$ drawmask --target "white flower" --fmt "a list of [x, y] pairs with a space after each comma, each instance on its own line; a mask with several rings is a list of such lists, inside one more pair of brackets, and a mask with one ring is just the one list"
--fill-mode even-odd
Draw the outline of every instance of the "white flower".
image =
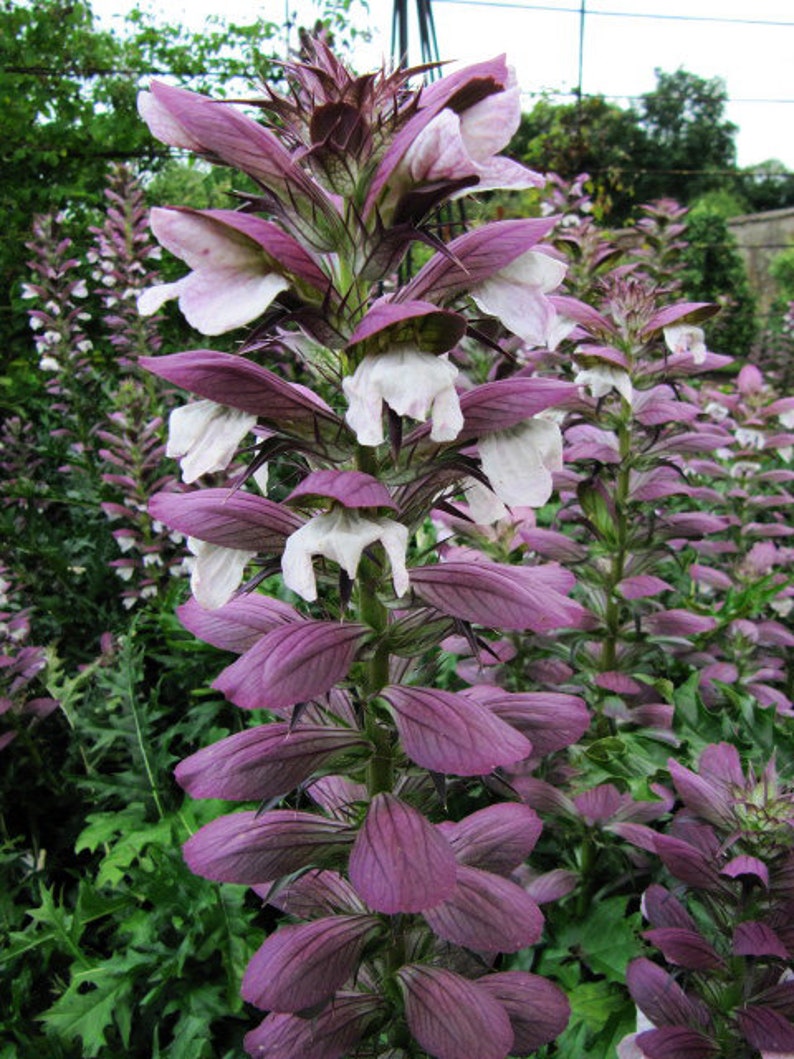
[[481, 438], [478, 445], [482, 468], [498, 498], [508, 506], [542, 507], [548, 500], [553, 490], [552, 472], [562, 470], [562, 434], [556, 423], [535, 417], [506, 430], [489, 433]]
[[363, 550], [378, 541], [382, 544], [391, 564], [393, 585], [396, 596], [401, 596], [408, 590], [409, 580], [405, 558], [408, 536], [407, 527], [388, 518], [366, 518], [353, 511], [339, 507], [328, 513], [315, 516], [288, 538], [282, 558], [282, 569], [285, 585], [310, 603], [318, 597], [312, 560], [313, 556], [323, 556], [339, 564], [352, 580], [356, 575]]
[[530, 250], [520, 256], [508, 265], [471, 289], [471, 296], [482, 311], [499, 319], [505, 327], [531, 346], [553, 348], [574, 325], [562, 326], [554, 308], [545, 295], [558, 287], [565, 277], [566, 265], [542, 251]]
[[750, 428], [738, 427], [735, 432], [735, 436], [737, 444], [744, 448], [754, 449], [759, 451], [765, 447], [765, 436], [761, 431]]
[[410, 349], [403, 349], [364, 357], [354, 373], [343, 380], [343, 388], [349, 404], [346, 420], [362, 445], [375, 446], [383, 442], [382, 405], [384, 401], [396, 414], [424, 421], [432, 414], [431, 440], [450, 441], [455, 439], [463, 426], [463, 418], [454, 384], [458, 371], [445, 354], [438, 356]]
[[179, 458], [184, 482], [190, 483], [206, 473], [225, 469], [231, 461], [241, 440], [256, 423], [256, 416], [205, 399], [172, 410], [169, 419], [169, 432], [166, 455]]
[[455, 197], [477, 190], [511, 188], [518, 189], [541, 186], [542, 178], [522, 165], [497, 153], [507, 146], [520, 124], [521, 112], [520, 91], [511, 73], [511, 84], [506, 90], [492, 94], [458, 114], [447, 108], [438, 113], [418, 134], [406, 152], [401, 167], [413, 183], [418, 184], [452, 180], [475, 175], [479, 180], [474, 189], [468, 188], [456, 193]]
[[494, 492], [475, 478], [467, 478], [463, 484], [463, 490], [469, 509], [469, 514], [476, 524], [482, 526], [488, 526], [506, 517], [508, 513], [506, 507]]
[[682, 324], [667, 327], [663, 329], [665, 342], [669, 350], [674, 354], [690, 353], [695, 364], [703, 364], [706, 358], [707, 351], [704, 339], [704, 333], [702, 329], [691, 325]]
[[40, 359], [39, 364], [40, 370], [50, 372], [56, 372], [60, 370], [60, 364], [53, 356], [45, 356]]
[[83, 298], [88, 296], [88, 289], [85, 280], [80, 279], [73, 288], [71, 292], [72, 296], [76, 298]]
[[269, 465], [265, 461], [252, 475], [254, 481], [262, 495], [266, 497], [268, 492], [269, 476]]
[[263, 249], [252, 240], [205, 216], [155, 208], [151, 214], [151, 226], [159, 241], [193, 270], [180, 280], [146, 289], [138, 297], [138, 310], [143, 315], [152, 315], [168, 300], [178, 298], [180, 309], [190, 324], [204, 335], [217, 335], [244, 325], [259, 316], [288, 285], [284, 277], [268, 270]]
[[720, 422], [729, 417], [729, 409], [724, 405], [716, 401], [710, 401], [705, 405], [704, 412], [714, 420]]
[[[729, 470], [730, 477], [736, 479], [744, 478], [754, 476], [758, 470], [758, 465], [750, 461], [745, 461], [739, 460], [731, 463]], [[727, 460], [731, 458], [732, 454], [729, 450], [722, 450], [724, 454], [720, 456], [719, 449], [716, 454], [721, 458]]]
[[633, 390], [631, 380], [627, 372], [621, 368], [605, 364], [598, 364], [590, 368], [579, 370], [573, 382], [588, 389], [592, 397], [597, 400], [606, 396], [613, 388], [631, 405], [633, 396]]
[[794, 428], [794, 408], [779, 414], [778, 419], [781, 425], [787, 430]]
[[34, 299], [39, 297], [39, 293], [35, 290], [33, 286], [27, 283], [23, 283], [21, 287], [21, 297], [24, 299]]
[[227, 602], [240, 584], [245, 566], [255, 556], [256, 552], [218, 546], [192, 538], [188, 538], [188, 547], [195, 557], [191, 573], [191, 590], [198, 603], [206, 609], [217, 609]]

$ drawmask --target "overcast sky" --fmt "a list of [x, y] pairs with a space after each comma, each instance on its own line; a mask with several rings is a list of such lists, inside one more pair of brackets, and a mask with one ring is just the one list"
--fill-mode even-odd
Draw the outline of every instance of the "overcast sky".
[[[704, 78], [721, 77], [726, 83], [731, 102], [726, 114], [739, 128], [737, 139], [739, 165], [748, 166], [776, 157], [794, 170], [794, 2], [788, 0], [655, 0], [585, 0], [582, 91], [612, 97], [621, 104], [655, 87], [654, 68], [672, 72], [681, 67]], [[515, 67], [529, 110], [538, 91], [571, 92], [578, 83], [581, 0], [432, 0], [440, 57], [470, 63], [504, 52]], [[281, 24], [287, 10], [295, 13], [297, 24], [310, 24], [318, 11], [311, 0], [160, 0], [157, 6], [172, 21], [182, 21], [198, 30], [209, 15], [221, 14], [228, 20], [251, 21], [258, 13]], [[356, 25], [370, 25], [372, 41], [356, 50], [356, 64], [360, 70], [376, 65], [389, 53], [393, 0], [369, 0], [369, 16], [358, 0], [353, 0]], [[93, 0], [94, 9], [104, 20], [119, 16], [131, 6], [123, 0]], [[415, 6], [412, 2], [411, 23], [416, 24]], [[418, 48], [409, 59], [419, 61]]]

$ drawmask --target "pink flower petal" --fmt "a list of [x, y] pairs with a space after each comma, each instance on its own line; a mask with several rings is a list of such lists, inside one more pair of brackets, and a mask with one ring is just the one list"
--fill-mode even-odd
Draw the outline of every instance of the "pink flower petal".
[[247, 1053], [254, 1059], [341, 1059], [351, 1051], [366, 1032], [369, 1024], [382, 1014], [382, 1002], [379, 997], [358, 993], [339, 993], [323, 1011], [305, 1018], [283, 1013], [274, 1013], [267, 1016], [258, 1028], [246, 1034], [244, 1042]]
[[498, 766], [511, 764], [528, 757], [532, 749], [528, 740], [485, 708], [461, 695], [436, 689], [391, 685], [380, 693], [392, 707], [405, 752], [418, 764], [434, 771], [459, 775], [480, 775], [488, 773]]
[[508, 971], [485, 975], [476, 982], [477, 988], [486, 991], [503, 1005], [508, 1014], [515, 1038], [511, 1050], [511, 1056], [525, 1056], [531, 1054], [560, 1035], [566, 1027], [570, 1016], [570, 1006], [564, 993], [559, 987], [541, 976], [519, 971]]
[[258, 552], [280, 551], [287, 537], [303, 525], [303, 520], [285, 507], [252, 493], [241, 492], [231, 493], [226, 489], [206, 489], [189, 493], [159, 492], [150, 499], [149, 512], [152, 517], [188, 536], [222, 547]]
[[541, 821], [532, 809], [519, 803], [501, 803], [477, 811], [450, 826], [445, 834], [459, 862], [485, 871], [507, 875], [522, 863], [533, 849], [542, 829]]
[[439, 937], [458, 945], [477, 951], [515, 952], [536, 943], [542, 934], [543, 916], [534, 900], [519, 886], [507, 879], [475, 868], [460, 866], [457, 873], [457, 882], [454, 890], [446, 899], [423, 913], [425, 920]]
[[578, 627], [585, 613], [581, 605], [563, 595], [572, 586], [573, 578], [552, 566], [531, 567], [511, 566], [488, 561], [469, 563], [453, 561], [411, 569], [411, 582], [419, 595], [445, 614], [495, 628], [548, 632], [555, 628]]
[[308, 701], [327, 692], [347, 675], [361, 643], [365, 627], [352, 623], [302, 621], [280, 626], [267, 634], [217, 677], [212, 686], [223, 692], [232, 702], [244, 709], [264, 708], [280, 713], [299, 702]]
[[241, 987], [242, 999], [264, 1010], [280, 1012], [298, 1012], [325, 1001], [351, 978], [358, 964], [360, 955], [368, 936], [380, 927], [380, 922], [376, 917], [360, 915], [346, 916], [338, 915], [318, 919], [309, 923], [283, 926], [269, 936], [248, 964]]
[[272, 880], [309, 866], [325, 866], [329, 860], [339, 859], [355, 837], [346, 824], [313, 814], [289, 810], [274, 810], [266, 813], [247, 811], [224, 816], [204, 826], [184, 844], [183, 851], [186, 862], [194, 873], [216, 881], [253, 885]]
[[265, 634], [279, 626], [304, 619], [293, 607], [279, 599], [258, 594], [248, 594], [237, 597], [223, 606], [211, 611], [202, 607], [192, 598], [177, 609], [177, 616], [184, 627], [198, 638], [220, 649], [240, 654], [248, 650]]
[[140, 358], [139, 363], [150, 372], [200, 396], [240, 410], [281, 426], [297, 423], [311, 423], [318, 418], [339, 422], [325, 402], [304, 387], [288, 382], [272, 372], [240, 356], [209, 350], [197, 350], [164, 356]]
[[349, 876], [356, 890], [369, 907], [383, 913], [418, 912], [437, 904], [453, 891], [456, 879], [456, 865], [454, 855], [448, 842], [419, 812], [390, 794], [382, 793], [372, 800], [365, 820], [358, 833], [349, 861]]
[[661, 951], [667, 961], [694, 971], [716, 970], [725, 968], [725, 962], [698, 931], [679, 927], [662, 927], [645, 931], [643, 936]]
[[235, 801], [264, 800], [288, 793], [317, 769], [336, 755], [356, 747], [366, 747], [366, 741], [359, 733], [347, 728], [303, 724], [292, 730], [286, 722], [261, 725], [236, 733], [201, 750], [180, 762], [175, 771], [176, 780], [192, 798], [217, 798]]
[[504, 1005], [473, 983], [449, 970], [416, 964], [402, 967], [397, 975], [405, 994], [405, 1008], [409, 1029], [422, 1048], [437, 1059], [507, 1059], [515, 1036]]

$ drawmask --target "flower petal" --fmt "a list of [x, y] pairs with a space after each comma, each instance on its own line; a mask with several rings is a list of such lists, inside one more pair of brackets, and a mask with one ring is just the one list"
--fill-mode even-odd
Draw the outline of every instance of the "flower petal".
[[475, 812], [449, 827], [445, 833], [459, 863], [497, 874], [508, 875], [525, 860], [534, 847], [542, 828], [541, 820], [532, 809], [519, 803], [503, 803], [493, 805]]
[[481, 311], [498, 318], [504, 326], [532, 346], [545, 346], [556, 321], [556, 311], [545, 295], [560, 285], [566, 273], [566, 265], [542, 251], [530, 250], [490, 277], [470, 290], [471, 296]]
[[568, 574], [558, 578], [561, 569], [551, 564], [534, 567], [511, 566], [488, 561], [468, 562], [451, 561], [443, 563], [412, 568], [411, 583], [420, 596], [443, 613], [494, 628], [547, 632], [554, 628], [578, 627], [586, 612], [579, 604], [562, 594], [573, 586]]
[[506, 1009], [501, 1003], [476, 984], [449, 970], [412, 963], [401, 968], [396, 975], [405, 993], [405, 1008], [409, 1029], [422, 1048], [437, 1059], [507, 1059], [514, 1037]]
[[245, 709], [263, 708], [282, 713], [299, 702], [305, 702], [324, 694], [346, 676], [361, 644], [365, 628], [359, 624], [305, 620], [280, 626], [268, 633], [217, 677], [212, 685], [238, 706]]
[[251, 886], [276, 879], [308, 866], [325, 866], [341, 859], [355, 836], [345, 823], [324, 818], [316, 814], [287, 810], [274, 810], [269, 812], [245, 811], [221, 817], [202, 827], [183, 846], [184, 859], [194, 873], [216, 881], [240, 883]]
[[192, 798], [215, 798], [233, 801], [266, 800], [288, 793], [317, 769], [335, 756], [356, 747], [366, 747], [366, 741], [357, 731], [341, 727], [302, 724], [293, 730], [288, 723], [270, 723], [236, 733], [202, 749], [180, 762], [175, 771], [175, 779]]
[[301, 615], [286, 602], [259, 594], [245, 594], [212, 611], [207, 611], [191, 599], [176, 610], [181, 624], [199, 639], [221, 649], [240, 654], [248, 650], [264, 635], [277, 626], [302, 619]]
[[233, 458], [242, 439], [256, 423], [256, 416], [206, 400], [202, 400], [174, 409], [170, 415], [166, 456], [180, 458], [183, 481], [191, 483], [204, 474], [225, 469]]
[[548, 501], [553, 490], [553, 473], [562, 470], [563, 463], [561, 430], [556, 423], [535, 418], [507, 430], [497, 430], [481, 438], [478, 446], [482, 469], [496, 495], [508, 506], [541, 507]]
[[241, 994], [244, 1000], [262, 1009], [279, 1012], [299, 1012], [327, 1000], [353, 975], [367, 937], [381, 925], [376, 917], [361, 915], [337, 915], [318, 919], [309, 923], [283, 926], [268, 937], [249, 963], [242, 981]]
[[510, 1054], [516, 1056], [528, 1056], [542, 1046], [552, 1041], [564, 1031], [570, 1016], [570, 1006], [565, 995], [559, 987], [541, 976], [519, 971], [508, 971], [485, 975], [476, 982], [477, 988], [486, 991], [503, 1005], [508, 1014], [515, 1037]]
[[447, 841], [419, 812], [390, 794], [383, 793], [375, 796], [357, 836], [349, 861], [349, 877], [359, 895], [374, 910], [392, 915], [401, 912], [420, 912], [437, 904], [451, 893], [455, 886], [456, 866], [454, 855]]
[[534, 900], [519, 886], [507, 879], [472, 867], [460, 866], [457, 873], [457, 882], [454, 890], [446, 899], [423, 913], [425, 920], [439, 937], [454, 944], [482, 952], [488, 951], [513, 952], [536, 943], [542, 934], [543, 916]]
[[392, 706], [401, 740], [407, 753], [417, 764], [434, 771], [459, 775], [479, 775], [489, 773], [496, 767], [512, 764], [529, 756], [532, 748], [528, 740], [485, 708], [461, 695], [436, 689], [391, 685], [381, 692], [382, 697]]
[[323, 1011], [306, 1018], [283, 1013], [274, 1013], [267, 1016], [258, 1028], [246, 1034], [244, 1041], [246, 1050], [253, 1059], [341, 1059], [351, 1051], [366, 1032], [369, 1024], [380, 1015], [382, 1006], [380, 998], [362, 993], [339, 993]]
[[196, 558], [191, 575], [191, 590], [196, 600], [201, 606], [211, 610], [225, 605], [240, 585], [246, 565], [256, 556], [257, 552], [220, 546], [190, 537], [188, 541], [188, 546]]

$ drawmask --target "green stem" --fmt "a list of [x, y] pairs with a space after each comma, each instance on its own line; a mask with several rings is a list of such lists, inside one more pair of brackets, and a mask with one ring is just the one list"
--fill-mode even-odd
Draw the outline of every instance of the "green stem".
[[[383, 687], [389, 683], [389, 652], [382, 635], [388, 627], [389, 615], [378, 594], [381, 570], [368, 556], [363, 556], [358, 571], [358, 605], [359, 619], [373, 630], [379, 638], [373, 653], [367, 664], [364, 677], [365, 707], [365, 730], [374, 748], [373, 754], [367, 768], [367, 788], [371, 798], [379, 793], [392, 791], [394, 784], [393, 728], [385, 725], [373, 706], [373, 702]], [[375, 474], [377, 470], [377, 460], [373, 447], [357, 446], [356, 463], [359, 470], [369, 474]]]
[[623, 417], [617, 429], [620, 458], [620, 463], [617, 475], [614, 499], [616, 536], [608, 584], [605, 616], [606, 634], [602, 647], [601, 671], [613, 670], [617, 663], [617, 648], [620, 636], [622, 601], [617, 593], [617, 587], [624, 576], [625, 564], [629, 534], [628, 515], [628, 503], [630, 483], [630, 461], [632, 441], [631, 420], [631, 406], [622, 398]]

